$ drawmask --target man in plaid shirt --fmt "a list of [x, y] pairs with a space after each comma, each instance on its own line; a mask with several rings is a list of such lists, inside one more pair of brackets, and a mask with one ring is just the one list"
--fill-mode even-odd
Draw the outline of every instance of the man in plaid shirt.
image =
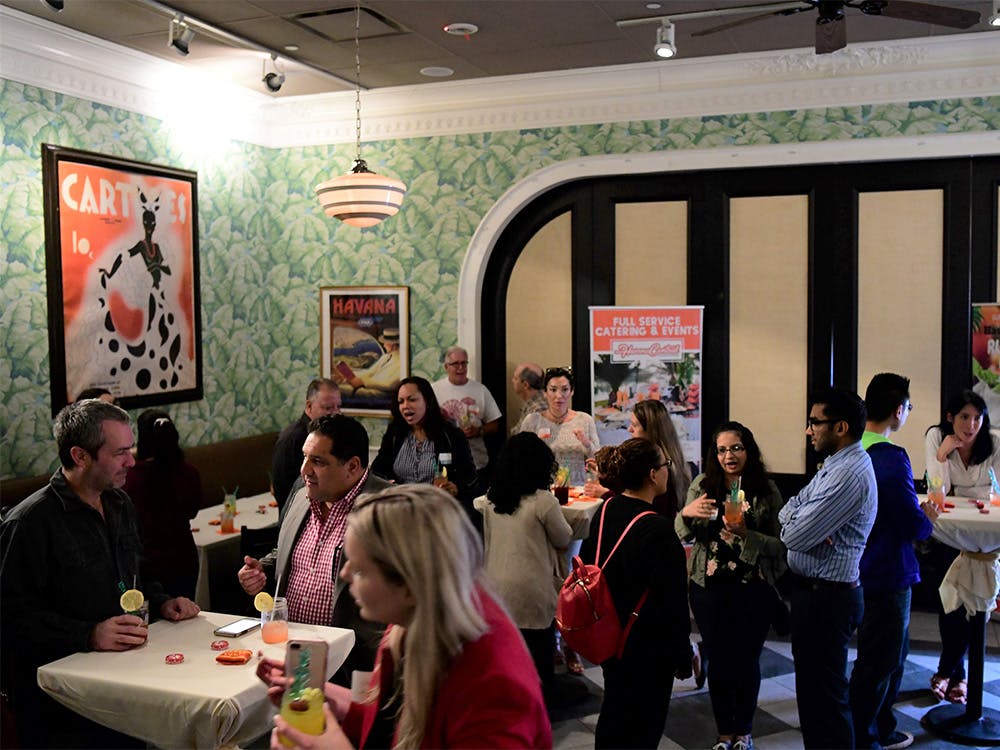
[[354, 629], [356, 638], [354, 648], [332, 681], [349, 686], [352, 671], [371, 671], [383, 626], [363, 620], [345, 582], [338, 576], [344, 561], [343, 546], [347, 518], [358, 496], [388, 487], [389, 483], [370, 473], [368, 468], [369, 440], [364, 427], [354, 419], [338, 414], [312, 420], [303, 449], [301, 475], [304, 485], [292, 495], [281, 522], [277, 548], [260, 560], [248, 556], [238, 574], [242, 588], [251, 595], [263, 590], [267, 582], [267, 569], [274, 568], [277, 581], [276, 595], [287, 598], [290, 621]]

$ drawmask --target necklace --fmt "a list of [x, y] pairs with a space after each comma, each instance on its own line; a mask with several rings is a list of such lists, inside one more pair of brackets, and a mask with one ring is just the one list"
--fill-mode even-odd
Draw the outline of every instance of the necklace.
[[555, 415], [551, 408], [546, 410], [547, 418], [552, 422], [556, 424], [562, 424], [568, 419], [569, 415], [569, 409], [559, 417], [555, 416]]

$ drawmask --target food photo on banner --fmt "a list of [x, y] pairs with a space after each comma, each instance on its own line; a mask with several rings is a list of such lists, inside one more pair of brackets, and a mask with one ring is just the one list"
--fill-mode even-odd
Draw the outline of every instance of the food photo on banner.
[[592, 411], [601, 445], [617, 445], [629, 438], [628, 428], [632, 411], [636, 404], [648, 399], [661, 401], [667, 408], [677, 432], [686, 460], [701, 467], [701, 361], [703, 308], [699, 306], [677, 307], [590, 307], [592, 382]]
[[342, 398], [342, 412], [353, 415], [388, 416], [391, 401], [395, 397], [399, 381], [409, 375], [409, 287], [322, 287], [321, 291], [321, 373], [338, 383]]
[[43, 171], [52, 403], [53, 414], [87, 388], [106, 388], [126, 409], [202, 398], [196, 173], [44, 144]]
[[991, 414], [1000, 414], [1000, 302], [984, 304], [973, 304], [972, 309], [972, 366], [974, 383], [973, 390], [983, 398]]

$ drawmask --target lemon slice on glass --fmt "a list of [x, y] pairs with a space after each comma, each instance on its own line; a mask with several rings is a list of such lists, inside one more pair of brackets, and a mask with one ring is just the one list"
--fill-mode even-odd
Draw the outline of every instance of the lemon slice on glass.
[[259, 592], [254, 599], [254, 606], [257, 611], [262, 612], [269, 612], [273, 610], [274, 606], [274, 600], [271, 595], [265, 592]]
[[134, 612], [139, 610], [142, 605], [145, 597], [141, 591], [134, 589], [129, 589], [122, 594], [120, 598], [120, 605], [124, 612]]

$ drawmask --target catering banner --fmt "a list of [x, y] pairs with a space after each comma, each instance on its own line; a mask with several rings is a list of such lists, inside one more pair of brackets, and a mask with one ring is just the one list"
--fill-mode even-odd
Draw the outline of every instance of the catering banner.
[[628, 428], [632, 411], [636, 404], [648, 399], [657, 400], [665, 405], [679, 436], [685, 459], [701, 467], [701, 362], [703, 306], [685, 306], [681, 307], [590, 307], [592, 383], [592, 409], [601, 445], [617, 445], [629, 438]]
[[984, 399], [991, 414], [1000, 414], [1000, 302], [984, 304], [973, 304], [972, 309], [972, 352], [973, 390]]

